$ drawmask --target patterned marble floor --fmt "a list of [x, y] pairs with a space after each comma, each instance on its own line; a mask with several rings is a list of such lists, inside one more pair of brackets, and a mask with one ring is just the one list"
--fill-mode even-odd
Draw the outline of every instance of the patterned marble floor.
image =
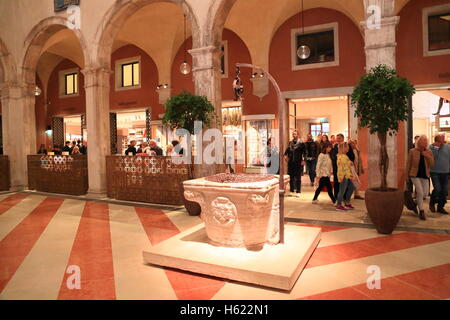
[[[368, 216], [364, 200], [352, 200], [352, 204], [356, 209], [345, 212], [337, 212], [326, 192], [322, 192], [319, 196], [319, 204], [312, 204], [312, 200], [314, 195], [314, 188], [312, 187], [303, 185], [300, 197], [286, 197], [285, 204], [285, 214], [287, 218], [297, 219], [308, 222], [315, 221], [335, 222], [340, 224], [344, 223], [353, 224], [361, 224], [373, 226], [369, 216]], [[432, 230], [447, 231], [450, 235], [450, 215], [443, 215], [439, 213], [432, 213], [428, 208], [429, 197], [424, 204], [425, 208], [425, 212], [427, 219], [424, 221], [419, 219], [418, 215], [404, 208], [402, 215], [398, 224], [399, 229], [420, 230], [428, 229]], [[450, 212], [450, 204], [445, 208]]]
[[[191, 217], [181, 210], [162, 210], [31, 194], [18, 193], [0, 196], [0, 299], [155, 299], [224, 300], [295, 299], [450, 299], [450, 236], [441, 234], [405, 232], [397, 232], [388, 236], [377, 234], [374, 229], [336, 226], [320, 226], [323, 232], [322, 239], [292, 291], [286, 292], [146, 265], [142, 262], [142, 251], [189, 228], [202, 222], [198, 217]], [[378, 266], [381, 273], [381, 289], [368, 289], [367, 282], [369, 275], [366, 268], [373, 265]], [[80, 267], [81, 289], [70, 289], [73, 266]]]

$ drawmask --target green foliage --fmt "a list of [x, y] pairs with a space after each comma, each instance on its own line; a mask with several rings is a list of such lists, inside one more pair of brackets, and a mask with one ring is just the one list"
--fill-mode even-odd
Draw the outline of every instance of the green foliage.
[[408, 118], [408, 100], [415, 92], [414, 88], [407, 79], [398, 77], [396, 70], [384, 65], [378, 65], [367, 74], [362, 77], [358, 85], [354, 90], [351, 96], [352, 100], [352, 105], [356, 108], [355, 117], [359, 117], [360, 121], [359, 127], [368, 127], [371, 134], [379, 133], [384, 134], [388, 133], [391, 135], [398, 131], [399, 121], [406, 121]]
[[215, 108], [205, 96], [200, 96], [194, 95], [185, 91], [170, 98], [164, 105], [166, 111], [162, 120], [164, 124], [168, 124], [172, 128], [183, 128], [187, 130], [192, 134], [195, 134], [194, 129], [194, 121], [201, 121], [203, 124], [203, 128], [210, 127], [212, 121], [216, 119]]

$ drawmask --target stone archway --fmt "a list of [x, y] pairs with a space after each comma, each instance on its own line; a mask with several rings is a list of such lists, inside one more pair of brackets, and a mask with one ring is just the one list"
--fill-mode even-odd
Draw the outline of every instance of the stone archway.
[[200, 29], [197, 18], [189, 4], [184, 0], [116, 0], [113, 6], [103, 18], [97, 31], [95, 44], [96, 43], [98, 47], [94, 51], [95, 56], [93, 60], [95, 67], [103, 68], [109, 70], [110, 68], [113, 44], [119, 32], [129, 18], [140, 9], [153, 3], [164, 2], [173, 3], [180, 7], [185, 14], [187, 18], [191, 23], [192, 32], [194, 47], [198, 46], [200, 42]]
[[[3, 130], [6, 134], [5, 153], [9, 155], [11, 166], [11, 182], [12, 190], [22, 190], [26, 188], [28, 184], [27, 173], [27, 155], [36, 154], [36, 134], [35, 97], [36, 75], [38, 63], [44, 46], [49, 39], [59, 31], [65, 29], [70, 29], [71, 24], [67, 19], [60, 17], [51, 17], [43, 20], [33, 27], [26, 38], [24, 44], [25, 49], [23, 58], [18, 65], [17, 72], [14, 72], [17, 81], [4, 84], [2, 89], [2, 107], [5, 117], [5, 125]], [[80, 30], [73, 30], [73, 31], [81, 46], [85, 63], [89, 61], [87, 57], [86, 44]], [[5, 72], [8, 78], [9, 72]]]
[[75, 35], [78, 40], [82, 50], [85, 65], [90, 65], [90, 61], [87, 44], [80, 29], [73, 29], [71, 28], [72, 24], [65, 18], [61, 17], [51, 17], [43, 20], [36, 25], [30, 32], [25, 40], [26, 53], [23, 59], [22, 68], [22, 74], [21, 79], [25, 85], [34, 85], [37, 65], [41, 54], [42, 49], [47, 41], [56, 33], [64, 29], [71, 29]]
[[13, 57], [10, 53], [6, 45], [2, 39], [0, 39], [0, 84], [4, 83], [5, 82], [13, 82], [13, 83], [17, 82], [17, 71], [15, 62]]
[[227, 18], [233, 6], [237, 0], [221, 0], [217, 1], [214, 1], [209, 10], [208, 15], [208, 19], [206, 24], [207, 28], [205, 35], [202, 39], [201, 46], [219, 46], [222, 36], [223, 29]]

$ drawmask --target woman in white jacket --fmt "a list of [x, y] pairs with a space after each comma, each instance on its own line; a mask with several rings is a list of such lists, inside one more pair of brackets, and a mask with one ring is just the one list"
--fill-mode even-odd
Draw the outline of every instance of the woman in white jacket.
[[326, 186], [329, 196], [334, 204], [336, 200], [333, 194], [333, 189], [331, 184], [330, 177], [333, 173], [332, 161], [330, 155], [332, 149], [332, 145], [330, 144], [324, 144], [318, 158], [316, 170], [316, 183], [319, 179], [319, 185], [316, 191], [312, 202], [317, 204], [318, 200], [317, 199], [323, 187]]

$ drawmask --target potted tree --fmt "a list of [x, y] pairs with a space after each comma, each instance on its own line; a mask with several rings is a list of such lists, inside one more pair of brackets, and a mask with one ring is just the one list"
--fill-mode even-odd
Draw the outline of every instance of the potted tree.
[[[168, 125], [173, 129], [177, 129], [181, 128], [185, 129], [192, 135], [196, 134], [194, 124], [197, 121], [201, 121], [204, 129], [210, 127], [213, 122], [217, 118], [214, 107], [208, 99], [204, 96], [200, 96], [194, 95], [185, 91], [168, 99], [164, 105], [166, 111], [162, 119], [163, 123]], [[196, 202], [188, 201], [184, 196], [184, 187], [182, 182], [180, 188], [181, 195], [189, 215], [200, 215], [201, 211], [200, 205]], [[188, 172], [189, 179], [200, 178], [200, 176], [194, 176], [194, 168], [193, 161], [191, 161], [188, 167]], [[201, 175], [197, 170], [196, 175]]]
[[367, 127], [371, 134], [377, 134], [380, 143], [379, 166], [381, 178], [380, 188], [372, 188], [366, 191], [365, 201], [368, 213], [378, 232], [384, 234], [390, 234], [396, 226], [402, 213], [404, 201], [403, 190], [395, 188], [389, 188], [387, 184], [387, 176], [389, 165], [389, 158], [386, 144], [388, 135], [393, 136], [398, 130], [399, 122], [408, 120], [408, 101], [416, 91], [407, 79], [398, 76], [396, 70], [384, 65], [377, 65], [367, 74], [363, 76], [351, 96], [352, 104], [355, 108], [355, 116], [359, 118], [359, 128]]

